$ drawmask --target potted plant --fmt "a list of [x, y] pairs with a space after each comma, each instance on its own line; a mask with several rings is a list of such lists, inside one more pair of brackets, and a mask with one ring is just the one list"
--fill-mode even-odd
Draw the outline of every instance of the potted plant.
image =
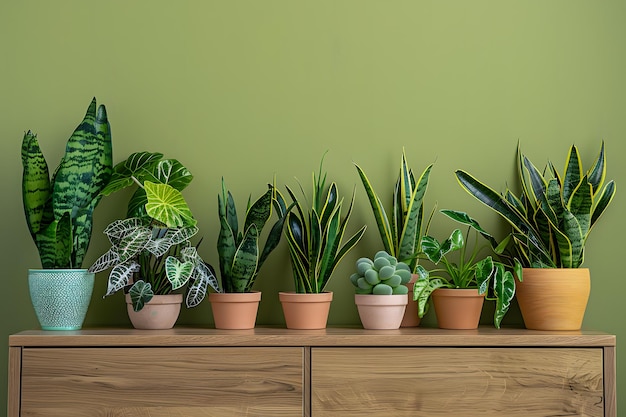
[[94, 284], [94, 275], [81, 267], [91, 239], [93, 212], [101, 198], [100, 192], [108, 182], [112, 172], [112, 147], [110, 126], [104, 104], [97, 107], [95, 97], [91, 102], [83, 120], [68, 139], [64, 156], [51, 179], [47, 163], [38, 143], [37, 135], [29, 131], [24, 134], [21, 151], [23, 171], [22, 184], [24, 213], [29, 230], [38, 251], [43, 269], [29, 269], [29, 290], [34, 309], [43, 330], [73, 330], [81, 328], [89, 305]]
[[[282, 196], [275, 186], [270, 184], [267, 191], [251, 204], [249, 198], [244, 218], [242, 231], [239, 229], [238, 214], [233, 197], [222, 178], [221, 194], [218, 194], [218, 211], [220, 223], [220, 231], [217, 243], [219, 258], [221, 285], [218, 292], [209, 294], [216, 328], [223, 329], [247, 329], [254, 328], [261, 295], [259, 291], [252, 291], [255, 280], [262, 266], [269, 255], [277, 246], [280, 241], [288, 209]], [[278, 220], [274, 223], [266, 238], [264, 245], [260, 248], [261, 233], [275, 210]]]
[[170, 328], [176, 323], [182, 301], [180, 290], [187, 287], [186, 300], [187, 307], [196, 307], [204, 298], [209, 286], [217, 290], [218, 286], [212, 267], [203, 261], [189, 240], [198, 233], [197, 223], [179, 189], [174, 187], [184, 188], [193, 178], [179, 161], [169, 159], [161, 160], [162, 154], [141, 152], [133, 154], [115, 167], [115, 173], [108, 187], [102, 192], [107, 195], [132, 184], [139, 186], [129, 203], [129, 217], [112, 222], [104, 231], [111, 243], [111, 248], [96, 261], [89, 270], [94, 273], [110, 269], [106, 297], [120, 290], [125, 290], [129, 316], [134, 326], [141, 329]]
[[590, 291], [590, 277], [588, 268], [582, 268], [585, 244], [591, 230], [615, 196], [615, 185], [613, 181], [604, 184], [606, 172], [604, 141], [602, 143], [599, 154], [590, 169], [584, 172], [577, 147], [573, 145], [569, 148], [564, 173], [560, 174], [550, 161], [542, 174], [523, 153], [518, 143], [517, 166], [521, 192], [519, 196], [507, 189], [503, 194], [499, 194], [463, 170], [456, 171], [456, 176], [462, 187], [480, 201], [494, 210], [511, 225], [512, 231], [507, 239], [514, 256], [524, 269], [516, 273], [518, 277], [517, 297], [526, 328], [545, 330], [577, 330], [581, 327]]
[[384, 251], [379, 251], [375, 255], [373, 260], [369, 258], [361, 258], [357, 260], [356, 265], [357, 271], [350, 276], [350, 280], [355, 288], [355, 301], [362, 324], [365, 329], [396, 329], [400, 327], [408, 301], [408, 289], [406, 285], [411, 279], [410, 267]]
[[[427, 167], [417, 180], [408, 165], [405, 153], [403, 148], [399, 173], [392, 194], [391, 218], [388, 217], [381, 199], [375, 191], [370, 181], [362, 168], [355, 164], [357, 170], [369, 200], [370, 205], [375, 218], [383, 245], [385, 251], [408, 265], [413, 276], [408, 284], [409, 290], [413, 289], [413, 284], [418, 277], [417, 270], [419, 259], [417, 255], [421, 250], [420, 246], [422, 236], [428, 233], [430, 222], [435, 209], [433, 208], [427, 222], [424, 224], [424, 205], [423, 200], [427, 190], [432, 164]], [[419, 325], [420, 319], [417, 313], [417, 304], [411, 300], [407, 306], [404, 318], [401, 327], [415, 327]]]
[[[450, 329], [474, 329], [478, 326], [485, 297], [497, 301], [494, 316], [494, 325], [499, 329], [502, 319], [509, 308], [515, 293], [515, 282], [512, 272], [508, 270], [505, 264], [494, 260], [491, 256], [481, 257], [480, 252], [486, 247], [478, 245], [478, 235], [484, 236], [493, 246], [495, 239], [490, 235], [473, 219], [464, 212], [449, 210], [440, 210], [443, 214], [456, 221], [468, 226], [465, 237], [460, 229], [455, 229], [447, 239], [441, 243], [431, 236], [424, 236], [421, 243], [423, 254], [433, 263], [443, 267], [427, 271], [421, 266], [417, 266], [420, 277], [414, 287], [414, 298], [418, 304], [418, 313], [422, 318], [428, 308], [428, 299], [432, 296], [439, 327]], [[475, 236], [473, 249], [469, 253], [467, 244], [472, 230]], [[456, 260], [449, 259], [449, 255], [458, 250], [458, 256]]]
[[[325, 292], [326, 287], [335, 269], [343, 257], [359, 242], [366, 230], [365, 225], [342, 244], [343, 237], [352, 211], [354, 200], [354, 191], [347, 210], [342, 219], [343, 200], [339, 195], [337, 184], [333, 181], [327, 188], [326, 183], [326, 173], [322, 171], [323, 157], [318, 175], [313, 174], [313, 187], [309, 210], [305, 208], [302, 202], [298, 200], [294, 192], [287, 186], [287, 190], [293, 202], [293, 208], [287, 215], [287, 226], [285, 233], [289, 250], [295, 285], [295, 293], [281, 292], [279, 295], [288, 328], [325, 328], [333, 292]], [[319, 309], [319, 313], [301, 312], [302, 308], [310, 308]], [[306, 196], [301, 186], [302, 193]]]

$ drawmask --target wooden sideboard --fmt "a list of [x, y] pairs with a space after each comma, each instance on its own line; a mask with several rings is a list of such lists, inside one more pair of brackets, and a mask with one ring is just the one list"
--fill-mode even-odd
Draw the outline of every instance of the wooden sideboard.
[[427, 417], [450, 416], [594, 416], [616, 417], [615, 336], [599, 332], [545, 332], [516, 329], [481, 328], [477, 330], [457, 331], [423, 328], [376, 331], [357, 328], [332, 328], [311, 331], [261, 327], [253, 330], [236, 331], [196, 328], [176, 328], [164, 331], [149, 331], [129, 329], [90, 329], [64, 332], [27, 331], [9, 336], [9, 373], [8, 416], [172, 417], [247, 416], [344, 416]]

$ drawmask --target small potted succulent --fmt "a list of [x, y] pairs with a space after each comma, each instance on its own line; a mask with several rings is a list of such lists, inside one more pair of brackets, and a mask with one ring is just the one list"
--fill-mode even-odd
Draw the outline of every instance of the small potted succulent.
[[[309, 201], [311, 206], [307, 209], [291, 189], [286, 187], [293, 202], [293, 208], [287, 215], [287, 224], [285, 235], [288, 245], [294, 278], [295, 292], [280, 292], [279, 295], [288, 328], [296, 329], [309, 328], [325, 328], [333, 293], [325, 291], [332, 274], [343, 257], [359, 242], [366, 230], [365, 225], [343, 243], [344, 234], [352, 211], [354, 200], [354, 191], [346, 212], [342, 217], [343, 200], [339, 195], [337, 184], [333, 182], [327, 187], [326, 182], [326, 173], [322, 171], [323, 157], [318, 175], [313, 174], [313, 192]], [[309, 307], [319, 310], [316, 314], [307, 311]]]
[[22, 186], [24, 211], [29, 231], [38, 250], [43, 269], [30, 269], [28, 281], [31, 299], [41, 326], [43, 330], [75, 330], [81, 328], [90, 302], [94, 284], [94, 275], [81, 267], [91, 239], [94, 209], [102, 198], [101, 191], [108, 182], [112, 174], [112, 147], [110, 126], [104, 104], [97, 107], [95, 97], [91, 102], [83, 120], [68, 139], [64, 156], [52, 177], [50, 177], [47, 162], [39, 146], [37, 135], [29, 131], [23, 137], [21, 154], [23, 169]]
[[[288, 210], [283, 197], [274, 185], [270, 184], [267, 191], [252, 203], [249, 197], [241, 231], [238, 220], [238, 214], [233, 197], [222, 178], [221, 192], [218, 196], [218, 211], [220, 223], [220, 231], [217, 243], [219, 258], [221, 285], [218, 292], [209, 293], [216, 329], [247, 329], [254, 328], [261, 295], [260, 291], [251, 291], [260, 270], [268, 256], [279, 244]], [[274, 212], [278, 218], [273, 225], [261, 247], [262, 231]]]
[[[473, 219], [463, 212], [442, 209], [441, 213], [454, 220], [468, 226], [465, 237], [460, 229], [455, 229], [448, 238], [441, 243], [431, 236], [423, 236], [421, 245], [423, 253], [433, 264], [443, 266], [427, 272], [422, 266], [417, 267], [420, 278], [414, 286], [414, 298], [418, 304], [418, 313], [422, 318], [427, 310], [429, 299], [432, 296], [439, 327], [450, 329], [473, 329], [478, 327], [485, 297], [496, 302], [494, 317], [494, 325], [499, 329], [502, 319], [509, 308], [515, 293], [515, 282], [512, 272], [508, 270], [505, 264], [497, 261], [490, 255], [482, 257], [479, 252], [486, 247], [478, 245], [478, 234], [487, 239], [494, 246], [495, 239], [490, 235]], [[468, 252], [468, 241], [471, 231], [475, 236], [473, 250]], [[451, 260], [450, 255], [458, 250], [458, 258]]]
[[141, 329], [172, 328], [179, 314], [183, 294], [179, 292], [186, 287], [186, 307], [195, 307], [204, 299], [209, 286], [216, 290], [218, 286], [212, 267], [204, 262], [190, 240], [198, 233], [197, 223], [180, 191], [191, 181], [192, 177], [188, 170], [177, 161], [170, 159], [161, 160], [163, 154], [141, 152], [134, 154], [116, 166], [112, 181], [102, 193], [109, 194], [132, 184], [139, 186], [129, 203], [129, 217], [112, 222], [104, 231], [111, 243], [111, 248], [96, 261], [89, 270], [94, 273], [110, 269], [106, 297], [124, 289], [130, 319], [134, 326]]
[[[411, 291], [414, 283], [418, 277], [417, 270], [422, 236], [428, 234], [430, 220], [434, 212], [434, 207], [425, 224], [424, 219], [424, 199], [428, 186], [432, 165], [428, 166], [417, 179], [408, 165], [406, 155], [403, 149], [398, 177], [387, 201], [392, 203], [391, 208], [391, 217], [388, 217], [384, 207], [383, 201], [375, 191], [370, 181], [361, 167], [355, 164], [357, 170], [366, 193], [378, 227], [384, 250], [390, 255], [407, 264], [413, 276], [408, 286]], [[410, 299], [401, 327], [415, 327], [419, 325], [420, 319], [417, 313], [417, 304]]]
[[606, 173], [605, 149], [603, 141], [599, 153], [589, 170], [584, 171], [577, 146], [571, 145], [567, 156], [564, 171], [561, 175], [550, 161], [543, 173], [523, 154], [518, 143], [517, 166], [521, 192], [519, 196], [508, 189], [503, 193], [499, 194], [463, 170], [456, 171], [456, 176], [462, 187], [477, 199], [495, 211], [510, 224], [512, 230], [507, 239], [515, 264], [521, 266], [515, 270], [519, 281], [517, 285], [517, 297], [526, 328], [540, 330], [577, 330], [581, 327], [590, 291], [590, 276], [588, 268], [582, 268], [587, 239], [592, 229], [613, 199], [616, 189], [613, 180], [604, 184]]
[[357, 271], [350, 276], [350, 280], [355, 288], [355, 301], [362, 324], [365, 329], [396, 329], [400, 327], [408, 301], [408, 294], [409, 290], [406, 285], [411, 279], [410, 267], [389, 254], [384, 250], [376, 253], [374, 259], [366, 258], [357, 259], [356, 266]]

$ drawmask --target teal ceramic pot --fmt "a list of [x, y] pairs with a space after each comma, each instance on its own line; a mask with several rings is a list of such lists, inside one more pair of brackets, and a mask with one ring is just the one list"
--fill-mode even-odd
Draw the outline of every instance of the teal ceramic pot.
[[43, 330], [77, 330], [81, 328], [87, 312], [93, 290], [95, 274], [89, 273], [87, 269], [29, 269], [28, 278], [31, 301], [40, 324]]

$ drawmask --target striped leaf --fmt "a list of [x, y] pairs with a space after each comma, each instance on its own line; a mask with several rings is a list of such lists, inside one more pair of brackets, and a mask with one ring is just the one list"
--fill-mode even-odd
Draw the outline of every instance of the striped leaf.
[[192, 262], [180, 262], [176, 257], [172, 256], [168, 256], [165, 261], [165, 267], [167, 278], [170, 283], [172, 287], [172, 290], [176, 290], [184, 286], [188, 282], [191, 277], [193, 270], [194, 266]]
[[235, 252], [232, 262], [229, 280], [233, 286], [234, 292], [249, 292], [255, 277], [258, 272], [259, 249], [258, 244], [258, 232], [256, 224], [252, 223], [245, 232], [243, 240]]
[[108, 283], [107, 291], [105, 296], [111, 295], [130, 284], [132, 275], [139, 271], [139, 266], [136, 262], [132, 262], [127, 264], [124, 263], [114, 266], [109, 276]]
[[22, 181], [22, 191], [24, 211], [29, 230], [34, 239], [36, 234], [40, 232], [46, 206], [51, 194], [51, 189], [48, 166], [39, 146], [36, 135], [29, 131], [23, 137], [21, 153], [23, 170]]
[[193, 217], [192, 213], [182, 195], [179, 191], [166, 184], [158, 184], [146, 181], [144, 187], [147, 197], [147, 202], [145, 206], [147, 214], [154, 219], [164, 224], [168, 227], [172, 227], [195, 226], [197, 222]]
[[71, 221], [69, 213], [65, 213], [60, 219], [54, 221], [36, 235], [36, 245], [39, 251], [40, 258], [43, 268], [47, 269], [66, 268], [73, 268], [71, 263], [72, 243], [72, 232]]
[[144, 306], [147, 303], [153, 298], [154, 294], [151, 284], [140, 280], [133, 284], [133, 285], [129, 291], [134, 311], [140, 311]]

